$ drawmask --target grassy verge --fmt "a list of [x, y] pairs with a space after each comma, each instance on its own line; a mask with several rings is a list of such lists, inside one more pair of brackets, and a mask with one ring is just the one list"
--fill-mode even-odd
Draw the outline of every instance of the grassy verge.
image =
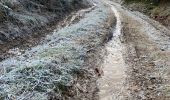
[[97, 91], [96, 82], [97, 76], [95, 70], [102, 62], [102, 47], [104, 43], [108, 40], [111, 35], [111, 28], [115, 21], [113, 15], [107, 7], [101, 5], [101, 7], [97, 7], [91, 12], [86, 14], [79, 22], [68, 27], [66, 27], [57, 32], [55, 32], [51, 35], [46, 37], [47, 42], [42, 45], [33, 48], [21, 56], [16, 57], [7, 59], [0, 63], [2, 74], [0, 77], [0, 98], [3, 100], [13, 99], [28, 100], [53, 100], [62, 99], [66, 100], [73, 99], [71, 100], [86, 99], [92, 99], [92, 98], [96, 99], [97, 95], [94, 93]]

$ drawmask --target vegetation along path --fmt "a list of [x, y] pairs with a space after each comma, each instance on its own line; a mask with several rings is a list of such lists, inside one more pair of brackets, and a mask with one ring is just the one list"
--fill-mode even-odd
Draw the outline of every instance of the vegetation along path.
[[[34, 0], [27, 2], [19, 0], [15, 0], [11, 3], [3, 0], [0, 3], [0, 7], [5, 9], [0, 10], [0, 14], [9, 14], [3, 16], [5, 21], [2, 20], [0, 26], [0, 38], [1, 56], [9, 55], [6, 57], [0, 57], [0, 100], [169, 100], [170, 98], [170, 46], [170, 30], [158, 22], [141, 13], [128, 10], [123, 6], [113, 0], [55, 0], [44, 1]], [[40, 30], [38, 34], [31, 33], [39, 26]], [[54, 24], [51, 26], [46, 24], [53, 19]], [[17, 19], [17, 22], [12, 22], [8, 19]], [[17, 30], [17, 32], [12, 34], [10, 30]], [[32, 42], [26, 42], [28, 35], [30, 40]], [[27, 36], [25, 36], [22, 32], [26, 30]], [[41, 28], [51, 28], [46, 30], [42, 31]], [[16, 7], [12, 4], [21, 5]], [[61, 19], [60, 14], [65, 16]], [[36, 37], [35, 39], [32, 39], [32, 35]], [[25, 42], [17, 42], [21, 40]], [[21, 48], [25, 48], [22, 52]], [[31, 5], [28, 10], [28, 5]], [[41, 23], [42, 20], [46, 22]], [[10, 41], [17, 41], [14, 43]], [[9, 3], [11, 5], [5, 5]], [[68, 12], [65, 14], [62, 12]], [[31, 15], [35, 15], [30, 18]], [[9, 26], [6, 28], [3, 26]], [[8, 48], [7, 44], [10, 44]], [[62, 9], [55, 8], [57, 7]]]

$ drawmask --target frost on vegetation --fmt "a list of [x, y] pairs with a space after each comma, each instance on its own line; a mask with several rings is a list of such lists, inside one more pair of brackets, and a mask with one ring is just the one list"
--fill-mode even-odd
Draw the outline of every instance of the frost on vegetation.
[[[42, 45], [32, 48], [32, 50], [28, 51], [24, 54], [20, 56], [13, 58], [8, 59], [0, 63], [0, 66], [4, 67], [4, 73], [0, 77], [0, 100], [8, 100], [12, 98], [17, 98], [17, 100], [47, 100], [50, 93], [55, 93], [56, 98], [62, 98], [62, 93], [67, 90], [74, 85], [74, 81], [77, 81], [73, 76], [86, 73], [87, 69], [83, 68], [84, 63], [87, 58], [87, 50], [94, 48], [99, 45], [103, 42], [103, 32], [101, 23], [104, 22], [107, 17], [107, 10], [101, 8], [97, 8], [97, 9], [86, 15], [84, 19], [80, 20], [80, 22], [69, 27], [66, 27], [50, 36], [47, 37], [48, 42]], [[101, 9], [104, 10], [106, 11], [101, 11]], [[96, 27], [98, 29], [96, 32]]]
[[[19, 38], [22, 37], [22, 38], [28, 35], [36, 35], [37, 33], [41, 33], [38, 31], [46, 30], [46, 25], [50, 25], [57, 24], [58, 22], [63, 20], [67, 15], [76, 10], [85, 8], [90, 7], [88, 0], [0, 0], [0, 31], [1, 29], [0, 36], [0, 42], [3, 43], [7, 42], [8, 40], [12, 40], [19, 37]], [[42, 32], [40, 35], [43, 34]]]
[[42, 24], [43, 25], [48, 22], [47, 18], [43, 17], [44, 16], [34, 15], [28, 15], [14, 14], [15, 13], [11, 14], [12, 17], [17, 20], [21, 23], [25, 24], [26, 25], [27, 24], [33, 26], [39, 25]]
[[[4, 83], [0, 85], [0, 91], [1, 97], [4, 97], [6, 100], [9, 96], [9, 98], [12, 96], [19, 98], [21, 98], [21, 96], [26, 97], [28, 97], [23, 94], [30, 94], [29, 99], [31, 95], [36, 95], [42, 97], [49, 92], [54, 91], [58, 93], [60, 93], [60, 91], [66, 91], [62, 89], [64, 88], [64, 89], [68, 87], [73, 85], [74, 80], [72, 76], [75, 72], [78, 72], [80, 67], [83, 63], [83, 62], [79, 57], [80, 54], [75, 52], [73, 47], [73, 49], [69, 51], [69, 49], [65, 48], [50, 48], [47, 50], [45, 50], [39, 54], [40, 58], [34, 61], [30, 61], [31, 64], [23, 64], [12, 69], [9, 67], [6, 68], [6, 74], [5, 74], [0, 78], [0, 82]], [[60, 55], [55, 55], [55, 54], [59, 54]], [[42, 60], [45, 59], [47, 60]]]

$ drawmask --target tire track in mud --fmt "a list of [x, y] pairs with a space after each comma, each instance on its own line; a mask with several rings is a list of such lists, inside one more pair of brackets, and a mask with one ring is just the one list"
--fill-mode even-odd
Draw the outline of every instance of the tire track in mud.
[[121, 34], [121, 22], [119, 13], [114, 6], [111, 6], [111, 9], [115, 15], [117, 20], [116, 27], [114, 31], [113, 32], [113, 36], [112, 40], [109, 41], [105, 46], [107, 54], [104, 58], [104, 64], [103, 62], [102, 68], [104, 75], [98, 80], [99, 90], [100, 90], [99, 95], [99, 99], [102, 100], [124, 100], [126, 95], [126, 90], [124, 85], [126, 78], [126, 72], [125, 74], [126, 69], [126, 65], [123, 58], [123, 53], [124, 47], [121, 42], [120, 38]]
[[[169, 52], [170, 54], [169, 48], [170, 46], [169, 33], [166, 28], [157, 22], [152, 20], [147, 17], [137, 13], [129, 11], [125, 8], [118, 4], [110, 1], [104, 1], [107, 5], [111, 7], [117, 19], [117, 25], [115, 30], [113, 33], [113, 39], [107, 43], [105, 47], [108, 53], [105, 57], [104, 64], [102, 65], [103, 69], [104, 75], [98, 82], [100, 91], [99, 94], [100, 100], [158, 100], [169, 100], [170, 96], [169, 88], [170, 84], [169, 83], [170, 79], [169, 72], [170, 61]], [[122, 27], [121, 25], [122, 22]], [[121, 32], [122, 29], [122, 34]]]
[[[124, 46], [123, 60], [127, 66], [125, 72], [126, 70], [126, 85], [124, 89], [128, 91], [125, 94], [121, 94], [117, 96], [113, 96], [122, 92], [120, 88], [117, 93], [111, 95], [110, 90], [115, 89], [114, 87], [118, 88], [119, 86], [116, 87], [114, 81], [112, 81], [112, 82], [107, 91], [110, 91], [105, 95], [105, 99], [103, 94], [101, 100], [126, 100], [124, 99], [133, 100], [169, 100], [170, 96], [169, 97], [170, 92], [169, 91], [168, 93], [170, 84], [169, 83], [170, 79], [169, 72], [170, 61], [169, 52], [170, 42], [168, 34], [170, 34], [165, 27], [160, 24], [157, 22], [153, 21], [147, 17], [142, 15], [135, 12], [128, 11], [128, 10], [120, 5], [119, 4], [108, 1], [108, 4], [106, 0], [106, 4], [111, 5], [113, 5], [118, 11], [121, 17], [120, 19], [122, 22], [122, 35], [121, 40], [122, 44], [119, 44], [119, 46], [123, 44]], [[111, 74], [107, 74], [109, 75], [102, 77], [105, 78], [105, 77], [111, 81], [110, 77], [117, 77]], [[110, 67], [111, 69], [110, 69], [105, 66], [102, 70], [107, 70], [111, 71], [114, 68]], [[103, 81], [103, 85], [104, 85], [108, 82], [107, 81]], [[107, 51], [111, 53], [113, 51], [107, 49]], [[120, 98], [123, 96], [121, 95], [125, 95], [125, 98]], [[113, 59], [115, 57], [112, 57], [112, 61]], [[119, 52], [115, 52], [113, 53], [117, 53]], [[105, 58], [106, 60], [109, 58]], [[100, 88], [101, 90], [104, 88]], [[117, 71], [119, 70], [118, 68]]]

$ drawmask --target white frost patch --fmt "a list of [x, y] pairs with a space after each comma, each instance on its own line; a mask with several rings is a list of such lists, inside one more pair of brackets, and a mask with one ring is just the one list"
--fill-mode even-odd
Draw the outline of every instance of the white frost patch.
[[120, 36], [121, 34], [121, 18], [119, 13], [113, 5], [111, 8], [115, 15], [117, 19], [116, 30], [113, 34], [113, 36]]
[[116, 29], [113, 32], [113, 39], [105, 46], [107, 51], [107, 55], [105, 56], [103, 65], [101, 66], [103, 67], [102, 69], [104, 73], [104, 76], [98, 80], [99, 90], [100, 90], [99, 95], [100, 100], [124, 100], [126, 93], [124, 85], [126, 77], [126, 72], [125, 74], [126, 68], [126, 66], [123, 57], [122, 53], [124, 48], [120, 41], [121, 29], [121, 18], [119, 13], [114, 6], [112, 6], [108, 3], [106, 1], [106, 4], [110, 5], [112, 10], [114, 12], [117, 19]]

